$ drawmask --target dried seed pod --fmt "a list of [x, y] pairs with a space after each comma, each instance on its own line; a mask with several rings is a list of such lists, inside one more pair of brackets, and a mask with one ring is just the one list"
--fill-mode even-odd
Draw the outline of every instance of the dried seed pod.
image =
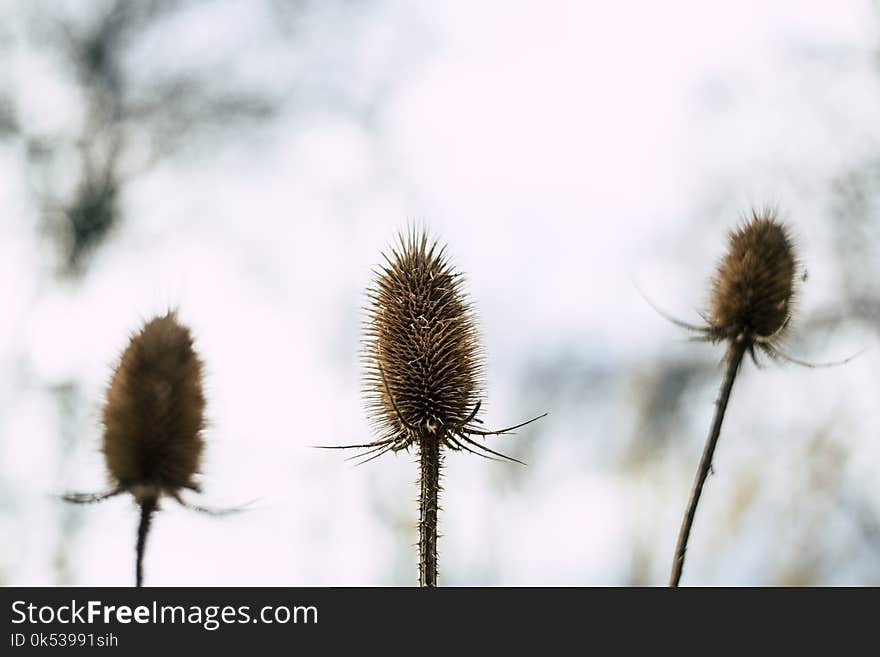
[[64, 496], [65, 500], [76, 503], [93, 503], [127, 492], [133, 496], [140, 509], [136, 548], [136, 585], [141, 587], [143, 579], [143, 556], [153, 515], [158, 510], [161, 497], [167, 495], [188, 508], [213, 515], [220, 515], [241, 509], [215, 510], [190, 504], [181, 497], [183, 489], [200, 490], [195, 478], [199, 470], [203, 446], [205, 399], [202, 386], [202, 361], [194, 349], [191, 331], [179, 322], [175, 313], [171, 311], [149, 321], [130, 339], [111, 378], [103, 411], [103, 451], [111, 487], [109, 492], [98, 494], [72, 494]]
[[435, 586], [437, 582], [437, 524], [440, 472], [443, 462], [442, 447], [468, 451], [487, 458], [495, 456], [516, 461], [475, 441], [472, 437], [504, 434], [538, 419], [496, 431], [480, 430], [477, 417], [482, 403], [483, 385], [483, 357], [472, 309], [463, 289], [463, 279], [446, 260], [445, 250], [423, 233], [413, 231], [401, 239], [376, 275], [375, 285], [368, 291], [370, 302], [365, 329], [364, 351], [364, 394], [367, 413], [379, 437], [372, 443], [343, 446], [339, 448], [364, 448], [364, 463], [390, 451], [407, 449], [414, 444], [418, 447], [420, 462], [420, 518], [419, 525], [420, 585]]
[[682, 574], [690, 533], [704, 485], [712, 466], [713, 457], [733, 387], [745, 355], [749, 354], [757, 364], [756, 347], [770, 356], [810, 367], [826, 367], [845, 363], [853, 357], [835, 363], [813, 364], [792, 358], [781, 349], [779, 341], [789, 326], [795, 300], [799, 263], [790, 233], [771, 210], [753, 211], [749, 219], [739, 228], [730, 233], [727, 253], [720, 260], [712, 285], [709, 311], [704, 317], [705, 325], [696, 326], [659, 312], [678, 325], [698, 333], [701, 339], [714, 342], [726, 342], [725, 372], [716, 402], [715, 412], [679, 532], [669, 582], [671, 586], [678, 586]]
[[203, 446], [202, 431], [204, 427], [205, 400], [202, 388], [202, 362], [194, 350], [192, 337], [188, 328], [179, 323], [175, 314], [170, 312], [148, 322], [132, 339], [123, 353], [109, 385], [103, 413], [103, 449], [110, 478], [114, 487], [130, 492], [139, 500], [149, 497], [157, 498], [164, 493], [176, 497], [183, 488], [199, 490], [193, 477], [198, 473]]
[[708, 320], [712, 337], [716, 340], [742, 340], [748, 343], [768, 344], [780, 336], [788, 325], [794, 301], [798, 263], [789, 231], [770, 211], [762, 213], [754, 212], [748, 223], [730, 233], [728, 250], [719, 263], [713, 283]]
[[483, 384], [483, 358], [472, 311], [462, 288], [463, 278], [455, 273], [445, 258], [444, 250], [429, 242], [427, 236], [411, 234], [406, 242], [401, 238], [400, 250], [393, 249], [391, 258], [378, 277], [369, 295], [372, 302], [366, 326], [364, 394], [368, 413], [379, 434], [398, 443], [408, 443], [421, 434], [443, 440], [451, 429], [465, 424], [474, 408], [480, 403]]
[[746, 352], [754, 359], [756, 346], [771, 356], [785, 356], [778, 350], [777, 342], [789, 324], [794, 299], [797, 261], [789, 232], [769, 210], [761, 213], [754, 211], [744, 225], [730, 233], [727, 253], [720, 260], [712, 286], [709, 312], [706, 318], [706, 326], [696, 327], [676, 322], [701, 333], [705, 340], [727, 342], [725, 373], [717, 399], [715, 412], [679, 532], [669, 580], [670, 586], [678, 586], [682, 575], [690, 533], [706, 479], [712, 467], [712, 461], [735, 380]]

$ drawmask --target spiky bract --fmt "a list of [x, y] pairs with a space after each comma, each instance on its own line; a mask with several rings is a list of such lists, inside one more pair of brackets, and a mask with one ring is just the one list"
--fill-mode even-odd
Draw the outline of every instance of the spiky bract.
[[472, 420], [480, 402], [483, 385], [483, 359], [473, 313], [462, 287], [463, 279], [448, 262], [443, 248], [425, 234], [412, 231], [406, 236], [400, 235], [398, 244], [377, 272], [373, 287], [368, 292], [370, 303], [365, 329], [364, 360], [365, 367], [364, 392], [368, 414], [383, 443], [389, 440], [394, 449], [403, 449], [422, 437], [448, 443], [453, 435]]
[[202, 388], [202, 362], [193, 347], [193, 339], [188, 328], [179, 323], [174, 311], [148, 321], [130, 340], [112, 376], [103, 411], [103, 450], [110, 479], [116, 489], [130, 491], [137, 499], [156, 498], [164, 492], [177, 498], [181, 488], [199, 489], [194, 477], [199, 470], [203, 441], [205, 399]]

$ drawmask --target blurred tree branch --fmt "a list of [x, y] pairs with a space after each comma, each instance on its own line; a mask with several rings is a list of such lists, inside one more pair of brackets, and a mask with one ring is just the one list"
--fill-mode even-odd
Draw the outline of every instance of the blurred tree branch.
[[[122, 199], [130, 182], [210, 128], [223, 128], [226, 137], [241, 137], [246, 129], [273, 117], [282, 101], [272, 89], [254, 90], [245, 87], [233, 77], [211, 69], [179, 71], [150, 79], [137, 75], [128, 58], [141, 39], [157, 23], [194, 4], [197, 0], [151, 0], [140, 2], [117, 0], [103, 3], [90, 16], [66, 15], [54, 5], [46, 12], [35, 11], [29, 26], [40, 37], [40, 48], [50, 51], [77, 90], [82, 118], [78, 129], [68, 133], [47, 135], [30, 133], [27, 117], [22, 117], [11, 101], [0, 99], [0, 134], [17, 129], [27, 144], [27, 164], [40, 210], [42, 230], [55, 242], [60, 258], [58, 273], [65, 277], [78, 277], [86, 270], [90, 256], [122, 220]], [[141, 147], [141, 152], [127, 148], [133, 141]], [[74, 180], [73, 186], [62, 184], [67, 178]]]

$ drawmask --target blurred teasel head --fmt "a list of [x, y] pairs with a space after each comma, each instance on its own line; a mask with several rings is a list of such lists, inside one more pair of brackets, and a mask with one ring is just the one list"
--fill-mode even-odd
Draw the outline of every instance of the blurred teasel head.
[[670, 586], [678, 586], [681, 579], [689, 540], [696, 512], [707, 477], [711, 471], [714, 454], [733, 387], [745, 354], [749, 354], [757, 365], [756, 349], [770, 356], [813, 367], [815, 365], [792, 358], [781, 349], [780, 342], [790, 324], [795, 301], [796, 283], [800, 266], [790, 232], [772, 210], [754, 211], [741, 225], [729, 233], [727, 250], [718, 263], [711, 287], [708, 312], [704, 316], [705, 324], [697, 327], [670, 317], [675, 323], [699, 333], [704, 340], [727, 343], [725, 372], [716, 402], [715, 412], [679, 532], [669, 580]]
[[157, 498], [164, 494], [177, 498], [182, 489], [200, 490], [194, 478], [198, 472], [202, 455], [205, 402], [202, 386], [202, 362], [195, 350], [190, 330], [179, 322], [174, 312], [170, 312], [147, 322], [131, 339], [112, 376], [103, 411], [103, 451], [112, 487], [132, 493], [139, 502], [146, 497]]
[[776, 217], [772, 211], [754, 212], [744, 224], [730, 233], [727, 253], [720, 259], [712, 285], [706, 336], [715, 341], [743, 341], [754, 357], [754, 347], [758, 346], [770, 356], [776, 355], [775, 345], [788, 327], [794, 304], [796, 278], [799, 265], [790, 232]]
[[205, 424], [205, 399], [202, 386], [203, 364], [195, 350], [190, 330], [179, 321], [174, 311], [147, 321], [131, 338], [122, 353], [110, 380], [103, 409], [103, 429], [102, 448], [110, 484], [109, 492], [94, 494], [71, 494], [64, 497], [68, 502], [81, 503], [98, 502], [125, 492], [131, 494], [140, 508], [136, 550], [136, 585], [141, 586], [143, 579], [143, 556], [152, 518], [163, 496], [169, 496], [187, 508], [212, 514], [224, 513], [237, 509], [215, 511], [190, 504], [180, 496], [184, 489], [201, 490], [195, 478], [199, 470], [204, 444], [202, 434]]

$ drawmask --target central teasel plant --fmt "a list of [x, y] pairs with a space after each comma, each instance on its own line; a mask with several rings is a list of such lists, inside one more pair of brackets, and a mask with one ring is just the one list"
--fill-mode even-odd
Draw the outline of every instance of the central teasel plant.
[[711, 288], [709, 311], [704, 315], [705, 325], [695, 326], [667, 316], [675, 323], [697, 333], [700, 340], [726, 344], [725, 370], [712, 422], [677, 540], [669, 582], [669, 586], [678, 586], [682, 574], [688, 542], [696, 511], [706, 479], [712, 468], [713, 456], [735, 380], [745, 356], [749, 355], [757, 366], [759, 354], [811, 367], [839, 365], [850, 360], [816, 365], [795, 359], [784, 352], [780, 343], [790, 327], [795, 304], [800, 265], [790, 232], [771, 210], [758, 211], [753, 210], [750, 217], [738, 228], [730, 232], [727, 252], [720, 260]]
[[108, 387], [102, 413], [103, 427], [102, 449], [110, 483], [110, 491], [94, 494], [75, 493], [63, 496], [67, 502], [83, 504], [99, 502], [124, 493], [130, 494], [141, 511], [136, 543], [135, 586], [142, 587], [144, 554], [153, 516], [159, 508], [161, 498], [168, 497], [188, 508], [211, 515], [223, 515], [240, 509], [211, 509], [190, 504], [181, 496], [184, 490], [201, 491], [195, 477], [199, 471], [204, 444], [202, 433], [205, 426], [205, 400], [202, 381], [203, 363], [194, 348], [191, 330], [179, 322], [175, 312], [170, 311], [149, 321], [131, 337], [117, 364]]
[[399, 235], [399, 242], [376, 273], [375, 282], [370, 290], [362, 355], [365, 374], [363, 388], [367, 413], [378, 438], [370, 443], [335, 447], [340, 449], [361, 448], [362, 463], [392, 452], [417, 448], [419, 464], [419, 583], [426, 588], [438, 585], [437, 527], [444, 449], [469, 452], [491, 459], [505, 459], [522, 463], [478, 442], [475, 438], [506, 434], [546, 415], [504, 429], [490, 430], [483, 428], [479, 416], [484, 394], [484, 357], [472, 308], [463, 288], [463, 277], [448, 263], [444, 248], [422, 231], [411, 230], [407, 236]]

